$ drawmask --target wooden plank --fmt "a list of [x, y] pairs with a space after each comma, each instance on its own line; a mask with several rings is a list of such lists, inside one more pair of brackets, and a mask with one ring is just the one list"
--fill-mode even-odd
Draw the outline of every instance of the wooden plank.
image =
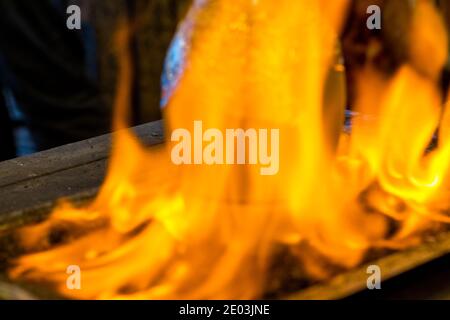
[[[444, 232], [434, 239], [419, 246], [407, 250], [392, 254], [340, 275], [326, 282], [306, 289], [294, 294], [288, 296], [287, 299], [298, 300], [319, 300], [340, 299], [345, 298], [367, 289], [367, 280], [369, 276], [367, 273], [367, 267], [371, 265], [376, 265], [380, 267], [382, 274], [382, 282], [386, 281], [412, 270], [429, 262], [444, 257], [450, 253], [450, 232]], [[448, 278], [441, 281], [447, 281], [447, 285], [450, 285]]]
[[[97, 188], [103, 180], [107, 164], [111, 142], [113, 135], [106, 135], [99, 137], [68, 145], [29, 156], [0, 163], [0, 215], [32, 207], [49, 201]], [[163, 142], [163, 126], [161, 121], [157, 121], [134, 128], [135, 134], [147, 145], [155, 145]]]

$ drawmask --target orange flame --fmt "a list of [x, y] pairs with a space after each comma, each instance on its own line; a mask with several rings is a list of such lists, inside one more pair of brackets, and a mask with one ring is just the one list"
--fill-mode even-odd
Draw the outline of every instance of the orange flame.
[[[438, 222], [450, 222], [450, 217], [445, 214], [450, 206], [448, 168], [450, 163], [449, 110], [442, 117], [437, 78], [447, 56], [447, 37], [440, 17], [428, 2], [418, 2], [411, 30], [411, 56], [419, 69], [406, 64], [391, 78], [383, 77], [370, 67], [360, 71], [355, 109], [361, 116], [355, 119], [351, 135], [341, 134], [337, 149], [333, 144], [329, 127], [341, 122], [344, 105], [328, 106], [326, 83], [329, 78], [340, 28], [345, 17], [348, 1], [270, 0], [209, 1], [202, 10], [192, 10], [195, 23], [193, 43], [185, 73], [166, 111], [167, 129], [191, 128], [194, 121], [200, 119], [207, 128], [280, 128], [280, 172], [274, 176], [260, 176], [258, 166], [206, 165], [176, 166], [170, 161], [171, 143], [159, 148], [146, 150], [128, 130], [117, 134], [107, 178], [96, 200], [82, 209], [63, 203], [44, 224], [27, 228], [21, 232], [25, 247], [42, 251], [20, 257], [11, 271], [11, 277], [52, 282], [62, 294], [75, 298], [201, 299], [254, 298], [263, 296], [275, 247], [280, 244], [288, 247], [311, 276], [324, 279], [328, 273], [315, 262], [317, 255], [340, 268], [351, 268], [361, 263], [371, 248], [401, 249], [417, 243], [423, 231], [435, 228]], [[69, 291], [66, 287], [66, 267], [77, 264], [82, 269], [82, 290]], [[67, 227], [77, 235], [55, 248], [45, 243], [54, 228]], [[439, 147], [427, 151], [438, 126], [440, 130]], [[118, 104], [125, 109], [128, 92], [122, 85]], [[122, 81], [128, 81], [130, 76], [125, 65]], [[396, 232], [392, 234], [392, 224], [396, 224]]]

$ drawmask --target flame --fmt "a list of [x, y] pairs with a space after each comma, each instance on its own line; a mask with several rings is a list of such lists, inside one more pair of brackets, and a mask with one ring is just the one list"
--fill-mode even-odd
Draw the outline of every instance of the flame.
[[[328, 271], [317, 262], [318, 257], [339, 268], [352, 268], [363, 262], [368, 252], [376, 248], [402, 249], [419, 243], [424, 232], [450, 221], [446, 213], [450, 207], [448, 167], [450, 163], [450, 109], [443, 114], [437, 79], [447, 56], [447, 37], [440, 16], [428, 1], [418, 1], [410, 33], [412, 64], [405, 64], [391, 77], [379, 74], [373, 66], [368, 66], [358, 74], [358, 93], [354, 108], [359, 116], [354, 119], [352, 133], [331, 137], [329, 127], [340, 123], [344, 105], [328, 105], [326, 85], [335, 56], [339, 31], [346, 16], [348, 1], [271, 0], [197, 1], [189, 16], [194, 23], [191, 48], [186, 69], [165, 113], [168, 134], [174, 128], [191, 128], [194, 120], [202, 120], [205, 127], [222, 129], [231, 128], [280, 128], [280, 172], [273, 176], [260, 176], [258, 166], [206, 165], [175, 166], [170, 160], [172, 142], [158, 148], [146, 149], [127, 129], [117, 133], [107, 178], [96, 200], [81, 209], [63, 202], [43, 224], [26, 228], [20, 233], [23, 245], [34, 252], [16, 259], [10, 277], [52, 283], [60, 293], [72, 298], [93, 299], [239, 299], [263, 297], [277, 247], [282, 246], [288, 249], [309, 276], [319, 279], [329, 277]], [[123, 126], [126, 114], [130, 68], [124, 64], [118, 100], [118, 127]], [[66, 267], [77, 264], [82, 269], [82, 290], [66, 289]], [[50, 241], [55, 230], [70, 230], [73, 236], [54, 248]], [[439, 127], [438, 147], [430, 148], [430, 144]]]

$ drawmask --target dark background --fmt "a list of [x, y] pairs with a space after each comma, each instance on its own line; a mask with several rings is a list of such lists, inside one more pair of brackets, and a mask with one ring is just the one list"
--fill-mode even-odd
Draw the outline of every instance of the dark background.
[[[115, 37], [121, 21], [125, 20], [135, 28], [130, 43], [130, 51], [133, 55], [134, 69], [132, 126], [160, 119], [161, 115], [159, 106], [161, 87], [160, 81], [166, 53], [178, 23], [186, 11], [190, 0], [82, 0], [75, 1], [60, 0], [0, 0], [0, 82], [1, 86], [0, 105], [0, 161], [100, 135], [111, 131], [111, 117], [117, 82], [117, 65]], [[68, 30], [65, 23], [69, 15], [65, 12], [70, 3], [81, 6], [83, 24], [81, 30]]]

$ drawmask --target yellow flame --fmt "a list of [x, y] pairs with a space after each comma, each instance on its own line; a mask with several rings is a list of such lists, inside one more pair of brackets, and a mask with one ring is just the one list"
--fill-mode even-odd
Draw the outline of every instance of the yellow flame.
[[[255, 298], [263, 296], [276, 246], [286, 246], [311, 278], [322, 279], [330, 275], [316, 260], [321, 260], [342, 268], [351, 268], [361, 263], [370, 248], [403, 248], [417, 243], [420, 233], [434, 227], [436, 222], [450, 222], [445, 212], [450, 207], [448, 169], [450, 162], [450, 144], [448, 140], [449, 112], [442, 116], [436, 75], [443, 67], [447, 44], [442, 22], [432, 6], [425, 2], [418, 3], [410, 36], [414, 65], [405, 65], [391, 78], [379, 74], [370, 66], [360, 72], [355, 110], [363, 116], [357, 118], [351, 135], [342, 134], [336, 151], [328, 127], [340, 123], [344, 105], [328, 105], [326, 84], [334, 59], [339, 31], [346, 14], [348, 1], [272, 0], [209, 1], [201, 11], [194, 10], [195, 30], [186, 70], [165, 114], [168, 129], [191, 128], [194, 120], [202, 120], [205, 127], [222, 129], [231, 128], [280, 128], [280, 172], [274, 176], [261, 176], [256, 166], [207, 165], [175, 166], [170, 161], [171, 142], [160, 148], [146, 150], [129, 131], [122, 131], [117, 135], [107, 178], [96, 200], [87, 207], [76, 209], [68, 204], [60, 206], [45, 223], [21, 231], [24, 245], [31, 250], [46, 249], [19, 258], [11, 272], [11, 277], [52, 282], [61, 293], [74, 298], [204, 299]], [[55, 248], [42, 243], [55, 228], [67, 227], [77, 234], [75, 238]], [[82, 289], [73, 291], [66, 289], [67, 265], [80, 265], [82, 272]], [[441, 129], [438, 148], [426, 152], [439, 125]], [[118, 101], [119, 107], [124, 108], [128, 91], [121, 86]], [[395, 221], [398, 231], [392, 236], [390, 227]], [[121, 80], [130, 80], [126, 67]], [[426, 50], [421, 46], [424, 42], [435, 50]], [[425, 19], [432, 19], [432, 24], [422, 23]]]

